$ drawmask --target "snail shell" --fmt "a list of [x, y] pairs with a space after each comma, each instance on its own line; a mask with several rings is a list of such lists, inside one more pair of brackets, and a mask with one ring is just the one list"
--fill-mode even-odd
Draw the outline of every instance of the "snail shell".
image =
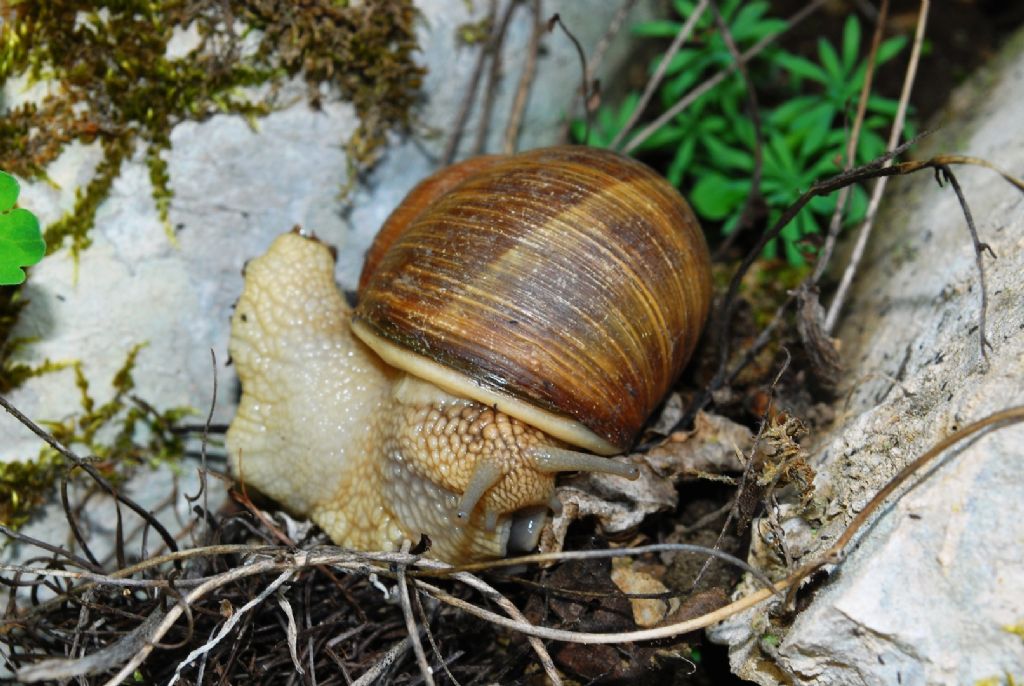
[[318, 240], [295, 232], [282, 235], [245, 269], [245, 286], [233, 314], [230, 351], [244, 390], [226, 439], [231, 470], [247, 484], [269, 495], [295, 514], [312, 517], [337, 544], [362, 549], [394, 549], [428, 535], [431, 555], [454, 562], [501, 556], [511, 548], [530, 549], [552, 501], [556, 474], [562, 471], [588, 471], [635, 476], [635, 465], [565, 449], [565, 443], [607, 456], [627, 449], [692, 353], [708, 310], [711, 292], [708, 250], [690, 208], [672, 187], [644, 165], [610, 152], [580, 147], [557, 147], [514, 155], [476, 158], [445, 169], [419, 185], [388, 220], [368, 254], [358, 308], [352, 313], [334, 284], [332, 251]]
[[353, 329], [358, 336], [391, 364], [456, 393], [497, 408], [567, 442], [601, 454], [614, 454], [628, 448], [687, 362], [699, 338], [711, 299], [710, 259], [703, 234], [688, 204], [663, 178], [638, 161], [604, 150], [566, 145], [507, 156], [478, 157], [441, 171], [420, 184], [391, 216], [368, 253]]

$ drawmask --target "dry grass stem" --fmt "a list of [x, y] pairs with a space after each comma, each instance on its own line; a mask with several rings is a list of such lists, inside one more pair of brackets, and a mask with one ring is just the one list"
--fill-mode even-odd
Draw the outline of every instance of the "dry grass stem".
[[[410, 642], [421, 674], [427, 686], [434, 686], [433, 674], [421, 642], [419, 636], [420, 631], [417, 627], [410, 600], [409, 586], [406, 575], [406, 565], [400, 564], [397, 568], [397, 577], [398, 595]], [[403, 545], [402, 552], [408, 554], [410, 547], [410, 542], [406, 541]]]
[[[770, 385], [768, 391], [768, 403], [758, 425], [758, 429], [753, 439], [737, 489], [727, 516], [720, 529], [713, 549], [718, 550], [731, 524], [741, 517], [740, 507], [742, 498], [748, 483], [755, 478], [756, 455], [761, 441], [770, 422], [774, 401], [774, 392], [783, 375], [790, 365], [791, 359], [790, 353], [784, 349], [786, 357]], [[704, 562], [691, 585], [691, 590], [695, 592], [701, 579], [709, 567], [713, 558], [709, 556]], [[766, 588], [770, 587], [770, 583], [765, 577], [756, 577]]]
[[[888, 16], [889, 0], [882, 0], [875, 19], [875, 27], [867, 60], [864, 80], [859, 96], [856, 113], [852, 124], [846, 150], [846, 160], [844, 170], [852, 169], [856, 163], [856, 152], [860, 137], [860, 132], [866, 115], [867, 103], [870, 96], [878, 50], [884, 33], [885, 23]], [[831, 259], [842, 224], [842, 216], [852, 187], [845, 187], [838, 192], [836, 207], [830, 220], [829, 229], [823, 246], [816, 261], [814, 269], [806, 286], [817, 284], [824, 273]]]
[[[824, 325], [825, 332], [829, 334], [833, 331], [853, 280], [861, 262], [887, 182], [887, 178], [883, 177], [877, 180], [873, 189], [866, 215], [857, 238], [850, 260], [844, 272], [834, 297], [828, 309]], [[891, 128], [887, 150], [892, 151], [896, 149], [903, 130], [910, 96], [914, 83], [919, 62], [930, 5], [930, 0], [921, 0], [916, 31], [895, 117]], [[884, 163], [887, 167], [893, 163], [891, 157]]]
[[486, 22], [493, 27], [487, 41], [480, 47], [474, 67], [464, 89], [463, 97], [456, 115], [454, 123], [440, 160], [445, 167], [454, 161], [460, 140], [465, 128], [469, 113], [476, 96], [483, 69], [493, 45], [497, 45], [498, 37], [497, 29], [494, 24], [497, 8], [497, 0], [490, 0]]
[[[610, 22], [604, 34], [594, 47], [588, 60], [584, 55], [585, 66], [582, 81], [582, 85], [569, 109], [570, 113], [576, 111], [581, 99], [584, 104], [584, 115], [588, 123], [587, 128], [589, 133], [589, 123], [591, 111], [589, 100], [589, 84], [594, 83], [596, 74], [610, 45], [638, 0], [624, 0]], [[568, 142], [571, 117], [566, 117], [561, 127], [558, 140], [564, 143]], [[583, 51], [577, 43], [577, 50]]]
[[658, 64], [655, 71], [649, 79], [638, 103], [626, 123], [619, 131], [611, 142], [609, 147], [617, 149], [623, 140], [632, 130], [642, 115], [661, 82], [672, 59], [690, 37], [697, 23], [709, 6], [709, 0], [701, 0], [682, 26]]
[[716, 3], [712, 3], [712, 8], [716, 25], [735, 63], [744, 85], [747, 110], [753, 126], [753, 168], [751, 174], [751, 188], [747, 195], [736, 226], [725, 238], [716, 250], [716, 256], [724, 254], [728, 251], [735, 239], [753, 223], [758, 205], [763, 204], [761, 182], [763, 169], [762, 124], [758, 99], [743, 58], [728, 26]]
[[[133, 674], [156, 648], [171, 649], [164, 639], [184, 615], [190, 622], [210, 603], [224, 597], [221, 590], [249, 577], [262, 587], [238, 608], [221, 606], [219, 623], [204, 642], [194, 648], [177, 664], [171, 684], [182, 678], [185, 669], [192, 664], [205, 671], [205, 659], [229, 636], [238, 632], [266, 600], [304, 572], [323, 567], [367, 577], [373, 574], [398, 580], [409, 637], [390, 647], [355, 683], [369, 683], [385, 674], [417, 640], [420, 629], [416, 627], [408, 597], [407, 575], [416, 572], [415, 591], [425, 592], [441, 602], [496, 625], [537, 638], [591, 644], [611, 644], [672, 638], [713, 624], [786, 591], [794, 592], [802, 580], [822, 567], [841, 563], [853, 544], [857, 532], [876, 516], [882, 504], [912, 477], [951, 446], [982, 431], [1024, 421], [1024, 407], [1015, 407], [988, 416], [946, 437], [906, 467], [854, 518], [833, 546], [815, 562], [775, 583], [701, 616], [645, 630], [607, 633], [574, 631], [531, 624], [512, 602], [479, 577], [443, 564], [404, 553], [360, 553], [328, 547], [299, 550], [277, 546], [217, 546], [162, 555], [134, 566], [134, 573], [196, 557], [241, 552], [246, 554], [241, 563], [200, 581], [186, 593], [173, 590], [186, 587], [185, 580], [164, 579], [176, 602], [163, 609], [153, 609], [131, 632], [98, 651], [78, 659], [49, 659], [20, 669], [18, 675], [21, 680], [51, 680], [105, 672], [120, 665], [120, 671], [106, 683], [116, 685]], [[63, 602], [79, 598], [106, 584], [123, 587], [129, 568], [116, 571], [99, 580], [94, 573], [41, 568], [23, 569], [24, 564], [16, 568], [16, 575], [29, 574], [83, 580], [82, 584], [64, 591]], [[639, 554], [668, 550], [700, 551], [728, 559], [723, 553], [692, 546], [662, 544], [614, 551], [586, 551], [544, 555], [497, 562], [489, 566], [553, 560], [565, 560], [607, 555]], [[509, 618], [486, 610], [422, 578], [430, 575], [446, 578], [475, 590], [509, 614]], [[287, 659], [297, 673], [302, 673], [295, 617], [288, 602], [283, 603], [278, 604], [287, 617]], [[537, 640], [531, 642], [549, 678], [558, 684], [558, 673], [542, 644]], [[320, 645], [328, 653], [344, 636]], [[84, 617], [78, 610], [73, 621], [82, 626]], [[354, 631], [366, 631], [365, 623]]]
[[514, 0], [509, 1], [493, 36], [493, 40], [488, 43], [488, 50], [490, 61], [490, 65], [486, 87], [484, 91], [481, 112], [477, 125], [476, 136], [471, 155], [479, 155], [483, 153], [486, 147], [487, 136], [491, 122], [494, 104], [502, 72], [502, 65], [501, 54], [504, 41], [511, 18], [519, 3]]
[[[723, 81], [738, 69], [738, 62], [734, 62], [727, 67], [692, 90], [639, 132], [622, 147], [621, 152], [628, 154], [634, 150], [648, 138], [705, 93]], [[828, 0], [813, 0], [787, 20], [786, 28], [761, 40], [742, 54], [742, 62], [748, 62], [767, 47], [826, 3]]]
[[541, 19], [541, 0], [533, 0], [531, 11], [533, 18], [533, 24], [520, 78], [506, 126], [502, 150], [503, 154], [511, 154], [515, 152], [530, 89], [535, 76], [537, 59], [541, 35], [544, 29]]

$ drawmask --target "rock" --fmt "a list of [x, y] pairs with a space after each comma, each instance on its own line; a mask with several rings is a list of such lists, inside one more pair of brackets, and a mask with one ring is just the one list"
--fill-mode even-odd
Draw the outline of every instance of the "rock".
[[[670, 590], [654, 575], [637, 567], [632, 560], [618, 558], [613, 560], [611, 578], [614, 584], [625, 594], [667, 594]], [[649, 628], [658, 625], [670, 610], [670, 605], [666, 601], [655, 598], [632, 598], [630, 602], [635, 624], [640, 627]], [[673, 598], [674, 610], [678, 607], [678, 600]]]
[[[990, 245], [999, 259], [984, 258], [988, 287], [988, 362], [981, 357], [977, 331], [981, 300], [975, 260], [962, 211], [950, 187], [938, 188], [930, 172], [893, 180], [839, 334], [845, 371], [841, 391], [853, 388], [848, 407], [842, 397], [835, 407], [840, 418], [812, 452], [817, 499], [826, 514], [815, 531], [793, 519], [783, 527], [799, 536], [799, 562], [809, 562], [832, 544], [850, 520], [897, 471], [955, 429], [1024, 400], [1024, 195], [985, 168], [954, 167], [983, 241]], [[711, 632], [713, 639], [730, 644], [733, 671], [760, 684], [964, 684], [1024, 678], [1024, 645], [1018, 632], [1024, 617], [1024, 496], [1024, 427], [1016, 426], [984, 433], [949, 450], [920, 483], [878, 513], [849, 556], [811, 596], [809, 604], [788, 627], [767, 616], [764, 607], [725, 622]], [[1024, 36], [1020, 32], [988, 70], [971, 78], [939, 123], [942, 128], [912, 153], [919, 160], [944, 151], [984, 158], [1020, 177], [1024, 169]]]
[[[489, 3], [454, 0], [420, 0], [420, 58], [428, 69], [416, 122], [417, 132], [436, 132], [437, 136], [394, 137], [376, 168], [352, 196], [350, 212], [338, 197], [347, 175], [343, 145], [357, 124], [351, 105], [325, 100], [320, 111], [307, 105], [304, 83], [286, 83], [280, 101], [293, 103], [249, 124], [242, 116], [219, 115], [201, 123], [187, 122], [174, 127], [166, 158], [174, 196], [169, 209], [176, 240], [170, 240], [157, 216], [143, 155], [128, 160], [97, 215], [91, 244], [76, 265], [63, 249], [33, 268], [24, 292], [29, 302], [13, 334], [38, 339], [22, 351], [20, 360], [32, 365], [46, 360], [80, 360], [98, 403], [110, 398], [109, 382], [134, 344], [145, 342], [134, 369], [136, 392], [154, 407], [192, 406], [205, 416], [214, 387], [210, 351], [216, 352], [219, 387], [214, 423], [225, 423], [233, 416], [238, 389], [232, 368], [225, 366], [230, 310], [241, 289], [241, 268], [247, 259], [262, 252], [275, 236], [299, 223], [339, 249], [337, 275], [343, 286], [353, 289], [365, 249], [382, 220], [408, 189], [436, 166], [479, 50], [456, 44], [457, 27], [484, 18]], [[519, 142], [521, 149], [555, 142], [566, 112], [571, 110], [580, 69], [573, 44], [560, 33], [545, 34]], [[34, 211], [46, 226], [72, 207], [75, 192], [89, 181], [100, 156], [97, 145], [71, 144], [47, 172], [56, 185], [24, 182], [21, 205]], [[503, 75], [498, 87], [487, 150], [498, 151], [532, 26], [528, 6], [521, 4], [512, 17], [502, 56]], [[13, 403], [33, 419], [61, 419], [81, 410], [73, 373], [64, 371], [29, 380], [10, 395]], [[598, 43], [619, 3], [547, 2], [544, 12], [558, 12], [585, 47]], [[39, 441], [7, 415], [0, 412], [0, 459], [31, 459], [37, 454]], [[622, 66], [629, 37], [624, 31], [603, 62], [607, 75]], [[4, 100], [39, 96], [41, 89], [8, 82]], [[192, 36], [181, 35], [172, 49], [187, 50]], [[468, 147], [475, 132], [475, 113], [463, 139]], [[636, 20], [649, 15], [650, 1], [637, 8]], [[151, 494], [156, 501], [167, 495], [164, 484]]]

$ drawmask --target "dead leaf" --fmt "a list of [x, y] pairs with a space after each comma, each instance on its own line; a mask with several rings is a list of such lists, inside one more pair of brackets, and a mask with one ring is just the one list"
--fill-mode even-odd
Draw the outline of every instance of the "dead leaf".
[[640, 466], [640, 476], [634, 480], [603, 474], [579, 474], [566, 480], [555, 490], [563, 511], [551, 520], [541, 533], [540, 552], [561, 551], [567, 530], [572, 522], [591, 516], [596, 517], [603, 532], [613, 536], [624, 536], [634, 530], [648, 514], [675, 509], [678, 501], [677, 483], [685, 479], [743, 471], [742, 454], [749, 450], [753, 438], [749, 429], [723, 417], [702, 412], [696, 416], [694, 431], [675, 433], [663, 444], [645, 453], [635, 453], [622, 458]]

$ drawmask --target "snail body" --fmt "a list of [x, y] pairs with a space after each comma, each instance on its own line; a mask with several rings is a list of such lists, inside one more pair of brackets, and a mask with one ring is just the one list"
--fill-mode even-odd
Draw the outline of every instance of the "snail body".
[[245, 269], [245, 288], [233, 314], [230, 350], [244, 389], [238, 412], [227, 434], [228, 450], [234, 474], [298, 514], [310, 516], [337, 544], [364, 549], [393, 549], [426, 533], [434, 556], [454, 562], [498, 556], [531, 546], [552, 502], [555, 475], [561, 471], [601, 471], [631, 477], [637, 468], [602, 456], [626, 451], [691, 355], [710, 305], [710, 269], [706, 243], [687, 204], [670, 185], [642, 164], [610, 152], [580, 147], [557, 147], [513, 155], [476, 158], [443, 170], [421, 183], [389, 218], [367, 255], [357, 307], [352, 313], [333, 282], [333, 260], [327, 246], [296, 233], [285, 234]]

